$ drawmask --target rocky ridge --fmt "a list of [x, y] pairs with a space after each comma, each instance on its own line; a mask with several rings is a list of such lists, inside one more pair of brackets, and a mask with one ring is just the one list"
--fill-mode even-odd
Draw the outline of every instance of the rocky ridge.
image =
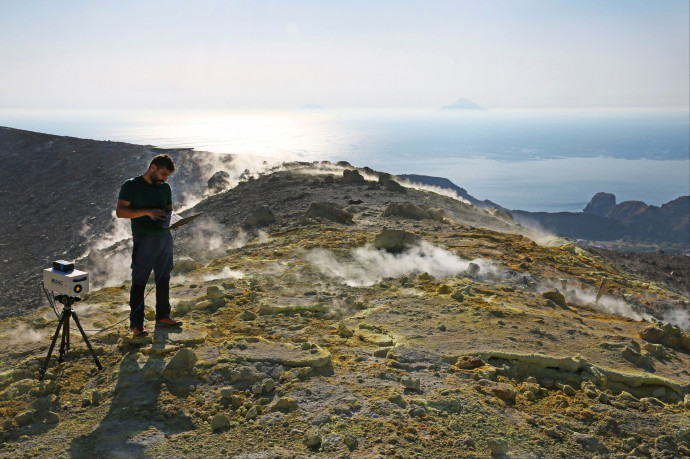
[[[64, 363], [52, 358], [44, 381], [36, 380], [56, 324], [55, 313], [48, 307], [0, 320], [0, 335], [7, 348], [0, 356], [0, 411], [3, 420], [0, 456], [99, 457], [425, 457], [680, 457], [690, 455], [690, 334], [676, 325], [652, 320], [688, 312], [688, 296], [619, 267], [603, 255], [564, 239], [540, 238], [499, 210], [478, 208], [432, 192], [402, 186], [394, 177], [360, 168], [361, 181], [347, 163], [292, 163], [268, 171], [199, 202], [188, 213], [204, 212], [203, 217], [176, 233], [176, 268], [172, 282], [173, 312], [186, 323], [181, 330], [155, 329], [149, 337], [134, 340], [126, 328], [128, 283], [92, 290], [75, 308], [105, 369], [98, 372], [76, 329]], [[106, 260], [129, 254], [128, 241], [124, 240], [102, 249], [94, 249], [82, 262], [96, 279], [109, 275]], [[146, 318], [153, 320], [150, 300]]]

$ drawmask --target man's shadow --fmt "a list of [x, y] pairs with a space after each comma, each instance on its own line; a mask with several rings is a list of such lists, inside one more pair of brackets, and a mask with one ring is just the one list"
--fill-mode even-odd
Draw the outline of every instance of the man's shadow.
[[73, 440], [68, 451], [71, 457], [139, 457], [146, 456], [145, 449], [162, 441], [163, 435], [179, 433], [193, 429], [191, 419], [182, 412], [173, 413], [164, 409], [158, 404], [164, 380], [162, 373], [166, 363], [164, 358], [165, 348], [169, 335], [182, 333], [180, 329], [172, 329], [156, 328], [153, 334], [153, 343], [147, 356], [138, 359], [137, 356], [141, 346], [146, 346], [145, 342], [138, 344], [133, 342], [134, 347], [127, 352], [120, 364], [117, 383], [110, 402], [109, 411], [94, 430]]

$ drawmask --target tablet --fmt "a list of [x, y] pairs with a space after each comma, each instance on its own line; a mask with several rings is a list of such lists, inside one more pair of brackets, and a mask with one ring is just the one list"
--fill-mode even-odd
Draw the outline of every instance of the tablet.
[[171, 224], [170, 225], [167, 229], [176, 229], [188, 223], [200, 216], [203, 213], [199, 213], [197, 214], [185, 217], [178, 221]]

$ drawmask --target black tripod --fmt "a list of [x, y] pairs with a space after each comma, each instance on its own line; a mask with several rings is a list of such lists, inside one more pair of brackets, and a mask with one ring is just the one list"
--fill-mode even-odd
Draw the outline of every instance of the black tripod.
[[78, 327], [85, 342], [99, 370], [101, 370], [102, 366], [93, 349], [78, 319], [76, 312], [72, 310], [72, 306], [75, 301], [81, 300], [81, 298], [64, 295], [59, 295], [54, 298], [62, 303], [64, 307], [61, 315], [46, 358], [43, 366], [39, 372], [39, 380], [43, 379], [58, 337], [62, 327], [62, 337], [59, 352], [58, 362], [65, 362], [65, 355], [70, 346], [69, 327], [70, 317], [73, 317], [74, 321]]

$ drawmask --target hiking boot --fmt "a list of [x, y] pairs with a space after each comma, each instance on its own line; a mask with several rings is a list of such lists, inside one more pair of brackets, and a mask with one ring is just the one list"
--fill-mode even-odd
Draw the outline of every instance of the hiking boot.
[[174, 328], [181, 327], [182, 323], [182, 321], [174, 319], [170, 317], [165, 317], [167, 318], [157, 319], [156, 321], [156, 325], [168, 328]]
[[135, 338], [144, 337], [148, 335], [148, 331], [143, 325], [140, 327], [131, 327], [131, 330]]

